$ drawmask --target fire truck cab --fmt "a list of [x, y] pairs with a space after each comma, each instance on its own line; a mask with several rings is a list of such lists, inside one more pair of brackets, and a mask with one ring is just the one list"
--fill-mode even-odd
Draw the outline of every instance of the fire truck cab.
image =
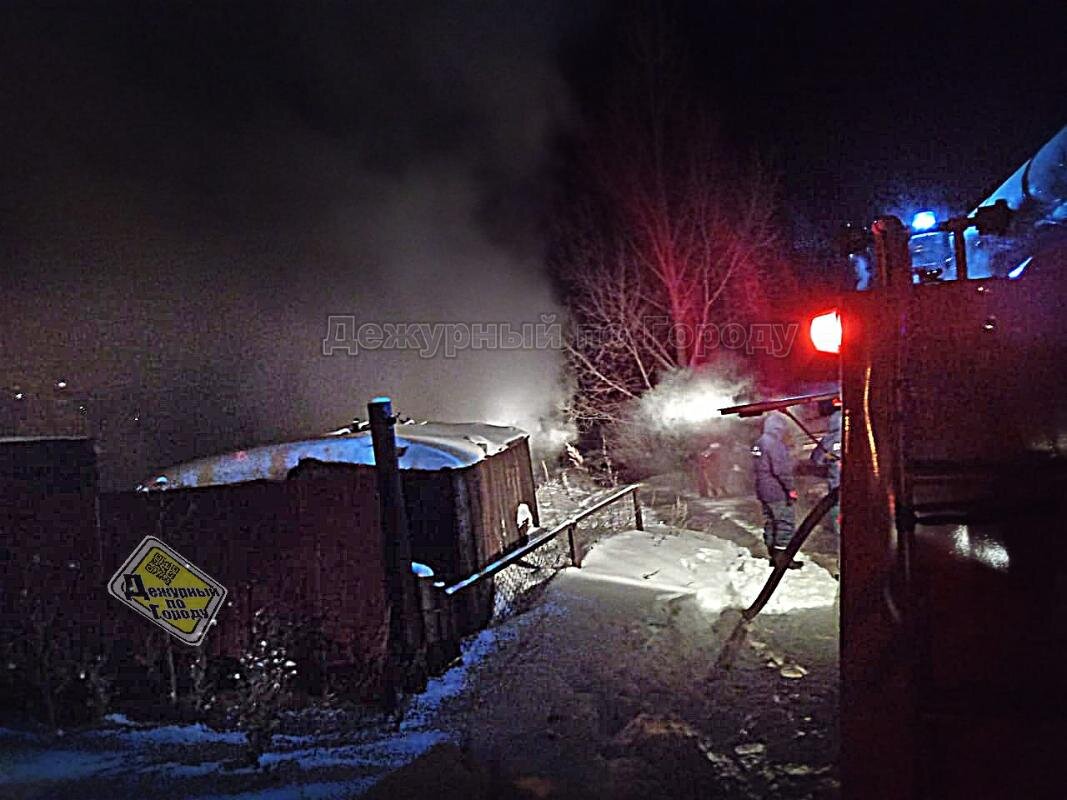
[[845, 798], [1026, 798], [1067, 796], [1067, 782], [1059, 775], [1067, 718], [1067, 429], [1067, 126], [970, 215], [934, 224], [917, 243], [900, 219], [885, 217], [872, 224], [864, 259], [868, 269], [864, 288], [841, 301], [841, 396], [844, 418], [841, 500], [841, 691], [842, 787]]

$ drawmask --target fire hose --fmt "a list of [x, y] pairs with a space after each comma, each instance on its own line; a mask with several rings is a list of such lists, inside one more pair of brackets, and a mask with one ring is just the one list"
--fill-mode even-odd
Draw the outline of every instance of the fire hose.
[[748, 623], [758, 615], [770, 599], [780, 582], [791, 561], [815, 527], [837, 502], [840, 488], [834, 487], [811, 509], [800, 524], [786, 549], [784, 555], [775, 567], [756, 599], [749, 607], [742, 612], [731, 633], [727, 638], [715, 662], [716, 669], [726, 669], [731, 665], [747, 633]]
[[839, 494], [839, 487], [834, 487], [814, 505], [798, 527], [778, 564], [774, 569], [754, 602], [742, 612], [742, 619], [749, 622], [761, 611], [774, 593], [790, 563], [817, 524], [836, 505]]

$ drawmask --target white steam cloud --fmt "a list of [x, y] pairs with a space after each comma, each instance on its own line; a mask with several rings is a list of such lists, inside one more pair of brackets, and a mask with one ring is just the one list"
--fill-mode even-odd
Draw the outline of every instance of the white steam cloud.
[[720, 371], [693, 372], [681, 370], [667, 376], [655, 387], [640, 398], [636, 417], [651, 430], [685, 432], [689, 430], [706, 430], [716, 427], [723, 427], [732, 420], [720, 416], [719, 409], [737, 404], [739, 398], [751, 391], [751, 381], [739, 375], [732, 368]]
[[563, 313], [542, 267], [544, 245], [538, 223], [549, 141], [568, 119], [568, 97], [555, 65], [558, 42], [589, 12], [566, 3], [411, 3], [388, 7], [351, 4], [270, 7], [250, 15], [248, 37], [234, 37], [230, 6], [162, 6], [147, 28], [88, 11], [57, 23], [47, 8], [16, 31], [0, 65], [10, 74], [36, 74], [56, 90], [0, 96], [0, 116], [21, 121], [5, 133], [5, 166], [0, 167], [0, 194], [10, 200], [12, 240], [0, 288], [14, 312], [0, 322], [4, 385], [51, 387], [61, 374], [74, 392], [87, 393], [102, 445], [101, 466], [104, 485], [128, 488], [160, 465], [259, 442], [319, 434], [364, 414], [368, 399], [388, 393], [398, 411], [416, 418], [514, 423], [550, 440], [563, 434], [556, 413], [564, 396], [560, 353], [552, 349], [463, 349], [454, 354], [379, 349], [324, 357], [329, 315], [351, 316], [359, 323], [509, 323], [515, 328]]

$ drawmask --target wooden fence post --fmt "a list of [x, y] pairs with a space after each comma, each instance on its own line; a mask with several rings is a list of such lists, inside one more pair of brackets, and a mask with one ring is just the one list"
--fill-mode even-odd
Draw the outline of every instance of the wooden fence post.
[[412, 572], [412, 556], [398, 462], [391, 399], [377, 396], [368, 405], [369, 417], [377, 476], [383, 548], [386, 568], [386, 587], [390, 610], [389, 650], [390, 663], [386, 689], [386, 703], [396, 702], [396, 690], [408, 688], [411, 683], [420, 683], [420, 676], [410, 674], [425, 644], [425, 634], [415, 578]]
[[569, 546], [572, 563], [575, 567], [581, 568], [581, 554], [579, 551], [579, 546], [575, 536], [576, 532], [576, 524], [572, 524], [567, 527]]

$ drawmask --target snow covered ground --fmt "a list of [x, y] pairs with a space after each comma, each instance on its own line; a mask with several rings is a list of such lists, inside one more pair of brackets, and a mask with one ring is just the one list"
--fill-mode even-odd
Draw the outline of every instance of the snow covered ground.
[[[729, 608], [744, 609], [756, 598], [770, 574], [767, 559], [753, 557], [748, 550], [728, 541], [692, 531], [655, 527], [648, 531], [627, 531], [611, 537], [602, 542], [586, 556], [579, 574], [582, 580], [600, 580], [652, 590], [663, 594], [665, 600], [694, 595], [703, 611], [717, 613]], [[788, 572], [762, 613], [781, 614], [795, 610], [833, 606], [839, 585], [829, 572], [816, 564], [810, 564], [803, 569]]]
[[228, 767], [227, 762], [239, 757], [244, 740], [243, 733], [215, 731], [203, 725], [139, 725], [118, 714], [107, 717], [107, 726], [55, 737], [0, 728], [0, 796], [89, 800], [119, 797], [166, 781], [168, 797], [202, 800], [266, 800], [351, 798], [358, 796], [389, 771], [402, 767], [433, 746], [455, 738], [433, 724], [441, 703], [464, 690], [471, 666], [490, 655], [507, 632], [492, 627], [465, 641], [461, 661], [442, 675], [431, 680], [425, 692], [411, 700], [399, 724], [379, 722], [350, 729], [341, 712], [316, 735], [275, 735], [272, 749], [260, 758], [261, 769]]
[[[836, 581], [817, 563], [786, 574], [774, 598], [756, 621], [730, 671], [716, 670], [717, 659], [730, 632], [722, 621], [754, 599], [770, 572], [759, 552], [757, 508], [740, 499], [707, 500], [687, 514], [701, 521], [697, 531], [663, 524], [680, 504], [663, 498], [645, 511], [649, 530], [633, 531], [629, 503], [619, 504], [606, 519], [589, 521], [583, 567], [571, 568], [565, 551], [554, 553], [552, 563], [528, 571], [536, 580], [557, 576], [498, 624], [465, 642], [461, 663], [431, 682], [424, 693], [412, 699], [399, 723], [334, 709], [292, 715], [256, 769], [228, 767], [242, 754], [242, 735], [195, 725], [142, 725], [117, 715], [96, 729], [53, 736], [0, 729], [0, 797], [91, 799], [158, 791], [162, 784], [173, 800], [265, 800], [353, 798], [440, 744], [453, 743], [505, 774], [537, 778], [544, 787], [571, 787], [582, 797], [703, 797], [712, 782], [722, 797], [834, 797], [836, 740]], [[548, 526], [590, 502], [604, 489], [561, 482], [547, 488], [541, 523]], [[514, 585], [531, 587], [530, 575]]]
[[824, 569], [812, 565], [785, 575], [774, 612], [758, 615], [730, 659], [722, 659], [739, 614], [728, 609], [749, 604], [771, 571], [739, 546], [704, 532], [657, 527], [603, 538], [588, 555], [581, 569], [569, 568], [558, 575], [540, 598], [537, 616], [523, 615], [504, 623], [506, 628], [523, 624], [493, 656], [474, 666], [469, 687], [442, 705], [439, 724], [453, 732], [474, 758], [503, 774], [549, 787], [543, 797], [652, 798], [836, 798], [837, 634], [835, 600], [837, 584]]

